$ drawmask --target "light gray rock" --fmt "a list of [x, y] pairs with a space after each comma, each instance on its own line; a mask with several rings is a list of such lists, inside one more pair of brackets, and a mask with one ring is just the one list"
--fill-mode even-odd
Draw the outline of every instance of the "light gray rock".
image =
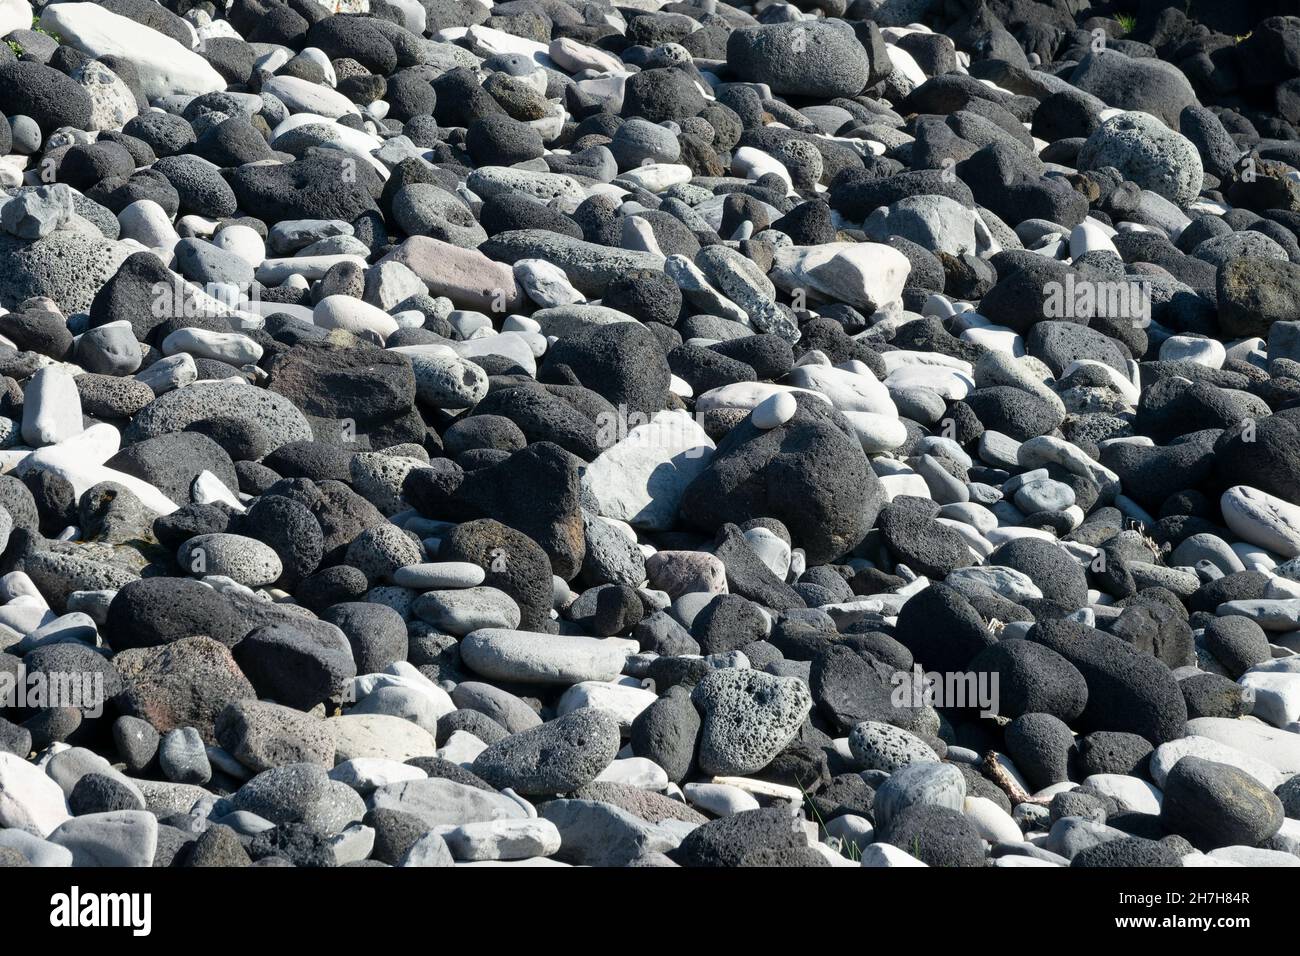
[[917, 736], [892, 725], [874, 721], [865, 721], [854, 727], [849, 736], [850, 751], [863, 769], [877, 769], [893, 773], [908, 765], [924, 762], [937, 762], [939, 758], [932, 748]]
[[46, 837], [69, 817], [64, 789], [39, 768], [20, 757], [0, 750], [0, 827], [27, 831]]
[[602, 639], [570, 635], [550, 635], [542, 639], [533, 633], [499, 628], [486, 628], [471, 632], [460, 643], [461, 659], [473, 670], [489, 679], [536, 684], [569, 685], [587, 680], [611, 680], [618, 676], [632, 647], [631, 643], [615, 638]]
[[501, 820], [468, 824], [443, 832], [442, 836], [456, 861], [512, 860], [551, 856], [560, 849], [561, 835], [557, 827], [549, 820], [539, 818], [524, 820]]
[[451, 590], [426, 591], [415, 600], [412, 609], [422, 619], [442, 631], [459, 636], [485, 628], [515, 629], [520, 625], [521, 611], [512, 597], [496, 588], [487, 585]]
[[158, 839], [158, 820], [152, 813], [141, 810], [122, 810], [88, 814], [67, 820], [49, 835], [49, 841], [72, 852], [72, 866], [121, 867], [152, 867]]
[[919, 762], [904, 766], [894, 772], [877, 788], [873, 811], [876, 828], [887, 829], [888, 822], [909, 806], [922, 804], [946, 807], [963, 813], [966, 795], [965, 777], [953, 764], [930, 762]]
[[385, 784], [376, 788], [366, 802], [371, 809], [391, 809], [413, 814], [431, 828], [446, 825], [455, 827], [470, 823], [500, 820], [526, 819], [528, 815], [519, 802], [506, 796], [443, 778], [432, 778]]
[[203, 740], [198, 731], [192, 727], [173, 729], [162, 737], [159, 752], [159, 764], [165, 776], [175, 782], [199, 785], [205, 784], [211, 779], [212, 769]]
[[38, 370], [26, 388], [23, 408], [22, 433], [25, 442], [34, 447], [56, 444], [83, 431], [80, 397], [74, 378], [61, 368], [51, 366]]
[[1204, 178], [1200, 154], [1191, 142], [1148, 113], [1129, 110], [1105, 121], [1091, 134], [1079, 152], [1078, 165], [1079, 170], [1093, 170], [1108, 166], [1116, 168], [1128, 179], [1182, 207], [1194, 200], [1199, 193]]
[[21, 239], [33, 240], [45, 237], [69, 223], [74, 213], [72, 188], [63, 183], [55, 183], [20, 191], [18, 195], [5, 201], [0, 207], [0, 226], [7, 232]]
[[277, 553], [268, 545], [254, 538], [228, 533], [215, 533], [194, 536], [182, 544], [177, 553], [177, 561], [184, 570], [197, 576], [221, 575], [249, 587], [257, 587], [275, 582], [283, 573], [282, 563]]
[[690, 698], [703, 715], [699, 747], [699, 763], [704, 772], [719, 775], [742, 775], [754, 772], [767, 765], [794, 737], [811, 709], [812, 699], [806, 684], [796, 678], [780, 677], [756, 671], [730, 668], [709, 673], [697, 684]]

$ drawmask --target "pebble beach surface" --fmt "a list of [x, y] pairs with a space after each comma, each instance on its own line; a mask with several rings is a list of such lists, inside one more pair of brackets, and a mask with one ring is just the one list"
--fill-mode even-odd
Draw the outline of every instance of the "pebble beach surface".
[[1066, 0], [804, 0], [733, 5], [715, 0], [168, 0], [0, 4], [0, 866], [1300, 867], [1300, 21], [1269, 0], [1119, 4]]

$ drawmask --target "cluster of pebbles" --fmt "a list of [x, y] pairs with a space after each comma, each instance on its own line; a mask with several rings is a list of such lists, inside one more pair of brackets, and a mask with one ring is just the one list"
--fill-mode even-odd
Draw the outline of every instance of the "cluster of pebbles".
[[1300, 21], [1271, 0], [1115, 4], [1065, 0], [804, 0], [754, 3], [575, 0], [122, 0], [0, 3], [0, 865], [1300, 866]]

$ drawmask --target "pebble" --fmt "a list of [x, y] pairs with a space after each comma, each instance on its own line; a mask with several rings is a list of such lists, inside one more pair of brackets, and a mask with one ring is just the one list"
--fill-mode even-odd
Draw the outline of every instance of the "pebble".
[[554, 636], [542, 642], [526, 632], [499, 628], [486, 628], [470, 632], [462, 641], [460, 647], [462, 660], [477, 673], [490, 679], [529, 683], [570, 685], [586, 680], [605, 681], [614, 679], [621, 671], [630, 649], [625, 641], [615, 638], [600, 639], [573, 635]]
[[[1300, 571], [1300, 483], [1293, 409], [1300, 348], [1294, 86], [1289, 20], [1141, 10], [1101, 55], [1085, 47], [1093, 11], [1054, 10], [1041, 29], [995, 4], [972, 15], [911, 0], [681, 9], [647, 1], [622, 11], [373, 5], [167, 8], [0, 0], [0, 30], [23, 54], [0, 63], [0, 258], [0, 544], [8, 548], [0, 621], [4, 668], [102, 678], [112, 710], [32, 705], [0, 721], [0, 857], [52, 864], [539, 865], [1277, 865], [1300, 836], [1276, 811], [1300, 765]], [[996, 741], [976, 706], [899, 706], [890, 679], [913, 669], [995, 680]], [[1013, 808], [977, 768], [992, 746], [1003, 769], [1037, 797]]]

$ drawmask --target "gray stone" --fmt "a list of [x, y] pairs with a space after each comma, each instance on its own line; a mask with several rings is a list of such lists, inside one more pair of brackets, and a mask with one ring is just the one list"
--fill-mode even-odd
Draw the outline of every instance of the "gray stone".
[[872, 808], [876, 827], [883, 829], [891, 819], [907, 807], [916, 804], [928, 804], [942, 806], [960, 812], [964, 809], [967, 788], [964, 775], [952, 764], [929, 762], [917, 762], [902, 767], [890, 775], [877, 789]]
[[534, 633], [496, 628], [486, 628], [469, 633], [460, 643], [461, 657], [465, 664], [478, 673], [490, 679], [536, 684], [553, 684], [566, 686], [586, 680], [607, 681], [620, 675], [629, 650], [628, 643], [615, 638], [601, 639], [581, 636], [551, 635], [541, 638]]
[[208, 782], [213, 772], [202, 738], [194, 727], [172, 729], [163, 737], [159, 750], [159, 764], [165, 776], [175, 782], [200, 785]]
[[1203, 169], [1199, 153], [1191, 142], [1148, 113], [1133, 111], [1114, 116], [1102, 123], [1089, 137], [1080, 150], [1077, 161], [1079, 170], [1093, 170], [1108, 166], [1116, 168], [1126, 178], [1182, 207], [1194, 200], [1199, 193], [1203, 179]]
[[499, 789], [508, 788], [525, 795], [549, 795], [572, 792], [595, 779], [614, 759], [619, 749], [620, 735], [618, 719], [607, 711], [583, 708], [495, 743], [478, 755], [471, 768], [475, 774]]
[[519, 802], [503, 795], [444, 778], [432, 778], [387, 784], [377, 787], [367, 800], [367, 805], [372, 809], [388, 809], [401, 811], [418, 817], [430, 828], [444, 825], [457, 826], [470, 823], [503, 819], [523, 819], [529, 816]]
[[101, 813], [94, 813], [71, 819], [59, 826], [49, 837], [50, 842], [63, 847], [72, 852], [72, 866], [123, 867], [152, 867], [158, 841], [158, 820], [152, 813], [141, 810], [120, 810]]
[[922, 762], [937, 762], [939, 757], [929, 745], [913, 734], [896, 726], [874, 721], [865, 721], [855, 726], [849, 736], [849, 746], [854, 757], [864, 770], [875, 769], [893, 773], [909, 765]]
[[72, 188], [62, 182], [20, 191], [17, 195], [0, 205], [0, 226], [7, 232], [22, 239], [33, 240], [43, 238], [68, 223], [74, 214]]
[[711, 672], [701, 680], [692, 693], [692, 701], [703, 715], [699, 752], [700, 767], [707, 773], [722, 775], [741, 775], [755, 772], [768, 764], [795, 736], [811, 709], [812, 697], [807, 685], [795, 678], [780, 677], [756, 671], [731, 668]]

